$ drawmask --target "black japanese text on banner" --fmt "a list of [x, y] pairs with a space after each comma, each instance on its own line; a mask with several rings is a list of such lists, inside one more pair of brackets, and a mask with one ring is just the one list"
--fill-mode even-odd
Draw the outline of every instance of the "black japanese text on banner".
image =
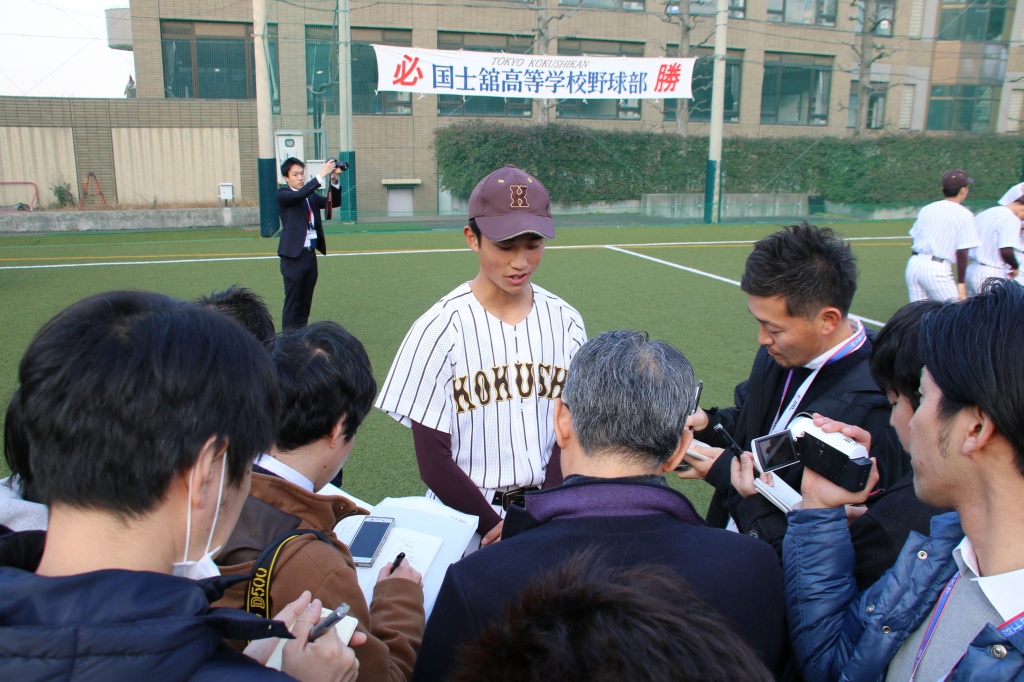
[[435, 50], [374, 45], [378, 69], [378, 91], [397, 91], [414, 93], [546, 99], [665, 99], [692, 98], [691, 81], [695, 59], [523, 55], [465, 51]]

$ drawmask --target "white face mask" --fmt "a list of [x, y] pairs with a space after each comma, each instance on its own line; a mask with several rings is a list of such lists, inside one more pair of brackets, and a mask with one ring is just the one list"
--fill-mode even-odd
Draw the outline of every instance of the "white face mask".
[[214, 577], [221, 575], [219, 568], [214, 562], [213, 557], [222, 547], [218, 546], [211, 551], [210, 547], [215, 530], [225, 483], [227, 454], [225, 450], [222, 459], [222, 469], [215, 514], [204, 554], [198, 561], [188, 561], [188, 553], [190, 544], [192, 509], [192, 487], [195, 471], [194, 467], [190, 475], [188, 495], [189, 499], [185, 548], [183, 560], [173, 564], [173, 575], [196, 580]]

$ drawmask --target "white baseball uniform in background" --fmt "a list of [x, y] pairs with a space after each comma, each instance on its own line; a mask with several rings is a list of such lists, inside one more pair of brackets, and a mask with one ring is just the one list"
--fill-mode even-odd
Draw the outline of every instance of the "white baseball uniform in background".
[[542, 485], [555, 440], [553, 424], [554, 398], [560, 397], [569, 363], [587, 338], [581, 315], [563, 300], [532, 283], [534, 302], [530, 314], [516, 326], [507, 324], [485, 311], [466, 282], [444, 297], [415, 322], [402, 343], [375, 405], [407, 427], [414, 421], [435, 430], [450, 433], [453, 459], [486, 496], [498, 487]]
[[911, 302], [924, 299], [943, 301], [956, 300], [958, 296], [956, 281], [952, 273], [952, 266], [955, 262], [957, 250], [977, 247], [980, 243], [974, 221], [974, 217], [970, 210], [958, 203], [944, 199], [930, 204], [922, 208], [910, 232], [913, 240], [912, 249], [914, 253], [908, 262], [905, 275]]
[[980, 213], [975, 219], [976, 228], [980, 239], [980, 245], [970, 251], [970, 263], [967, 269], [965, 281], [969, 295], [979, 293], [982, 282], [991, 277], [1007, 278], [1011, 266], [1005, 263], [1000, 252], [1000, 248], [1022, 249], [1021, 234], [1021, 221], [1012, 210], [1004, 206], [996, 206]]

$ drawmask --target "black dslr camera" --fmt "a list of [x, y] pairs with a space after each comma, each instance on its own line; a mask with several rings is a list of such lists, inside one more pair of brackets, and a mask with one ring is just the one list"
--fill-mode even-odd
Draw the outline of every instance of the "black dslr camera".
[[344, 172], [348, 170], [349, 164], [345, 161], [340, 162], [336, 159], [328, 159], [328, 161], [334, 161], [337, 168]]

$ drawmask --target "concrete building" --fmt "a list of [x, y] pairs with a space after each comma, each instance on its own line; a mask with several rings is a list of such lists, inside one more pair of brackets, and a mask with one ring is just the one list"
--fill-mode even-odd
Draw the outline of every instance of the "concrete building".
[[[275, 130], [326, 130], [325, 148], [308, 134], [304, 138], [305, 157], [328, 156], [338, 149], [337, 15], [347, 4], [351, 26], [352, 91], [360, 215], [445, 212], [451, 202], [438, 187], [431, 141], [434, 128], [470, 117], [489, 117], [504, 123], [570, 122], [594, 127], [708, 134], [715, 0], [325, 0], [321, 2], [271, 2], [268, 27]], [[926, 131], [1014, 132], [1020, 130], [1024, 89], [1024, 16], [1015, 0], [869, 0], [877, 5], [872, 52], [869, 134]], [[143, 150], [166, 126], [225, 129], [238, 154], [222, 173], [233, 172], [240, 200], [256, 199], [252, 2], [244, 0], [130, 0], [130, 38], [119, 32], [118, 47], [130, 46], [135, 55], [137, 99], [121, 103], [105, 116], [110, 126], [152, 127], [132, 149]], [[725, 129], [726, 136], [846, 136], [852, 134], [862, 34], [857, 5], [837, 0], [730, 0]], [[677, 122], [677, 101], [635, 100], [540, 100], [375, 93], [377, 72], [371, 44], [564, 55], [676, 56], [683, 34], [679, 16], [690, 17], [689, 55], [700, 57], [686, 123]], [[194, 132], [170, 144], [182, 149], [202, 148]], [[6, 104], [0, 110], [0, 127], [10, 125]]]

